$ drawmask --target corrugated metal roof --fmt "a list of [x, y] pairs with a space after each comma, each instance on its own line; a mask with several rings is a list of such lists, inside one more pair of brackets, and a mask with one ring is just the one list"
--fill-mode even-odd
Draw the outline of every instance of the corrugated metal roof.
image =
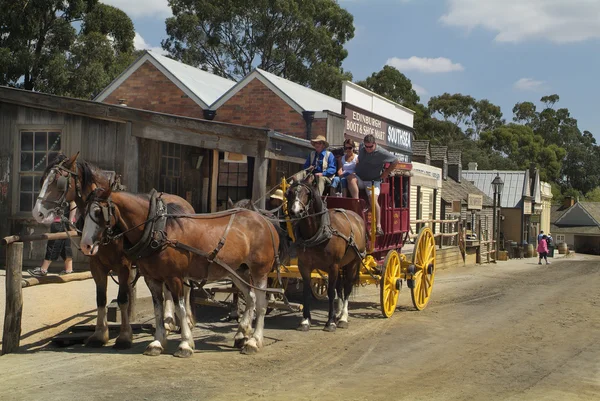
[[341, 114], [342, 108], [342, 102], [339, 100], [321, 93], [268, 72], [257, 68], [256, 71], [259, 73], [297, 104], [305, 111], [322, 111], [326, 110]]
[[525, 171], [495, 171], [473, 170], [462, 170], [462, 177], [469, 181], [473, 182], [475, 186], [481, 190], [491, 198], [494, 192], [491, 184], [498, 173], [504, 182], [501, 200], [501, 207], [512, 208], [521, 207], [521, 201], [522, 199], [526, 175]]
[[446, 202], [450, 203], [459, 200], [466, 205], [468, 199], [468, 195], [471, 194], [482, 195], [482, 204], [485, 206], [493, 206], [493, 199], [487, 195], [469, 181], [465, 181], [457, 182], [448, 176], [448, 179], [442, 181], [441, 197]]
[[177, 79], [205, 103], [210, 106], [213, 103], [220, 97], [236, 84], [236, 82], [216, 75], [200, 69], [166, 57], [154, 52], [148, 51], [148, 53]]

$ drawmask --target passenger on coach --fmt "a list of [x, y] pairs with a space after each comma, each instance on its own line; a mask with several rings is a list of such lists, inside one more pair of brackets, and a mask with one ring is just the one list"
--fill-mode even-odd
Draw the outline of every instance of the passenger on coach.
[[[354, 175], [348, 176], [348, 185], [352, 198], [358, 198], [358, 189], [366, 189], [369, 201], [371, 201], [370, 189], [373, 183], [375, 187], [377, 230], [377, 235], [384, 235], [381, 225], [381, 212], [379, 204], [377, 200], [380, 192], [380, 188], [382, 180], [386, 179], [395, 168], [399, 162], [396, 156], [384, 149], [377, 146], [375, 138], [371, 133], [364, 137], [363, 142], [360, 146], [358, 157], [359, 162], [357, 163]], [[389, 167], [384, 170], [385, 163], [390, 163]]]

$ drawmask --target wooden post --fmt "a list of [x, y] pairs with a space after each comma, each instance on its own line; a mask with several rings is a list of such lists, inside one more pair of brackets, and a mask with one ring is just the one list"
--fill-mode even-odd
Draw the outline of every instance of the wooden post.
[[219, 150], [213, 150], [212, 160], [211, 175], [210, 208], [209, 212], [213, 213], [217, 211], [217, 192], [218, 188], [219, 168]]
[[265, 147], [262, 143], [259, 143], [259, 151], [255, 159], [253, 177], [252, 200], [257, 203], [256, 206], [261, 209], [264, 209], [266, 204], [265, 199], [267, 183], [267, 174], [268, 172], [269, 160], [264, 157]]
[[21, 325], [23, 304], [21, 283], [22, 277], [23, 243], [21, 242], [11, 243], [7, 248], [6, 281], [6, 302], [4, 328], [2, 342], [2, 355], [16, 352], [19, 347], [21, 331]]

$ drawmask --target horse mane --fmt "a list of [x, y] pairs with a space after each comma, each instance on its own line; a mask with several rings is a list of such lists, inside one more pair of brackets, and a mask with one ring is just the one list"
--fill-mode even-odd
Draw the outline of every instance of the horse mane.
[[[308, 188], [310, 193], [310, 197], [311, 197], [314, 203], [315, 208], [315, 212], [318, 213], [324, 210], [324, 205], [320, 194], [317, 192], [317, 188], [313, 185], [308, 183], [303, 182], [304, 186]], [[299, 184], [301, 183], [296, 183]]]
[[102, 172], [100, 168], [84, 160], [78, 160], [76, 161], [78, 169], [82, 171], [82, 188], [86, 188], [95, 182], [97, 186], [105, 188], [109, 188], [110, 184], [108, 179]]

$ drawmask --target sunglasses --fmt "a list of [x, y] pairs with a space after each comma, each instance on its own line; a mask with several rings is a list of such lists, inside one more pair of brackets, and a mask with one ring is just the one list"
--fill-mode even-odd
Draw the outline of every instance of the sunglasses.
[[353, 147], [346, 147], [343, 149], [348, 150], [353, 150]]
[[366, 145], [365, 143], [364, 147], [368, 149], [370, 149], [374, 147], [373, 143], [372, 145]]

